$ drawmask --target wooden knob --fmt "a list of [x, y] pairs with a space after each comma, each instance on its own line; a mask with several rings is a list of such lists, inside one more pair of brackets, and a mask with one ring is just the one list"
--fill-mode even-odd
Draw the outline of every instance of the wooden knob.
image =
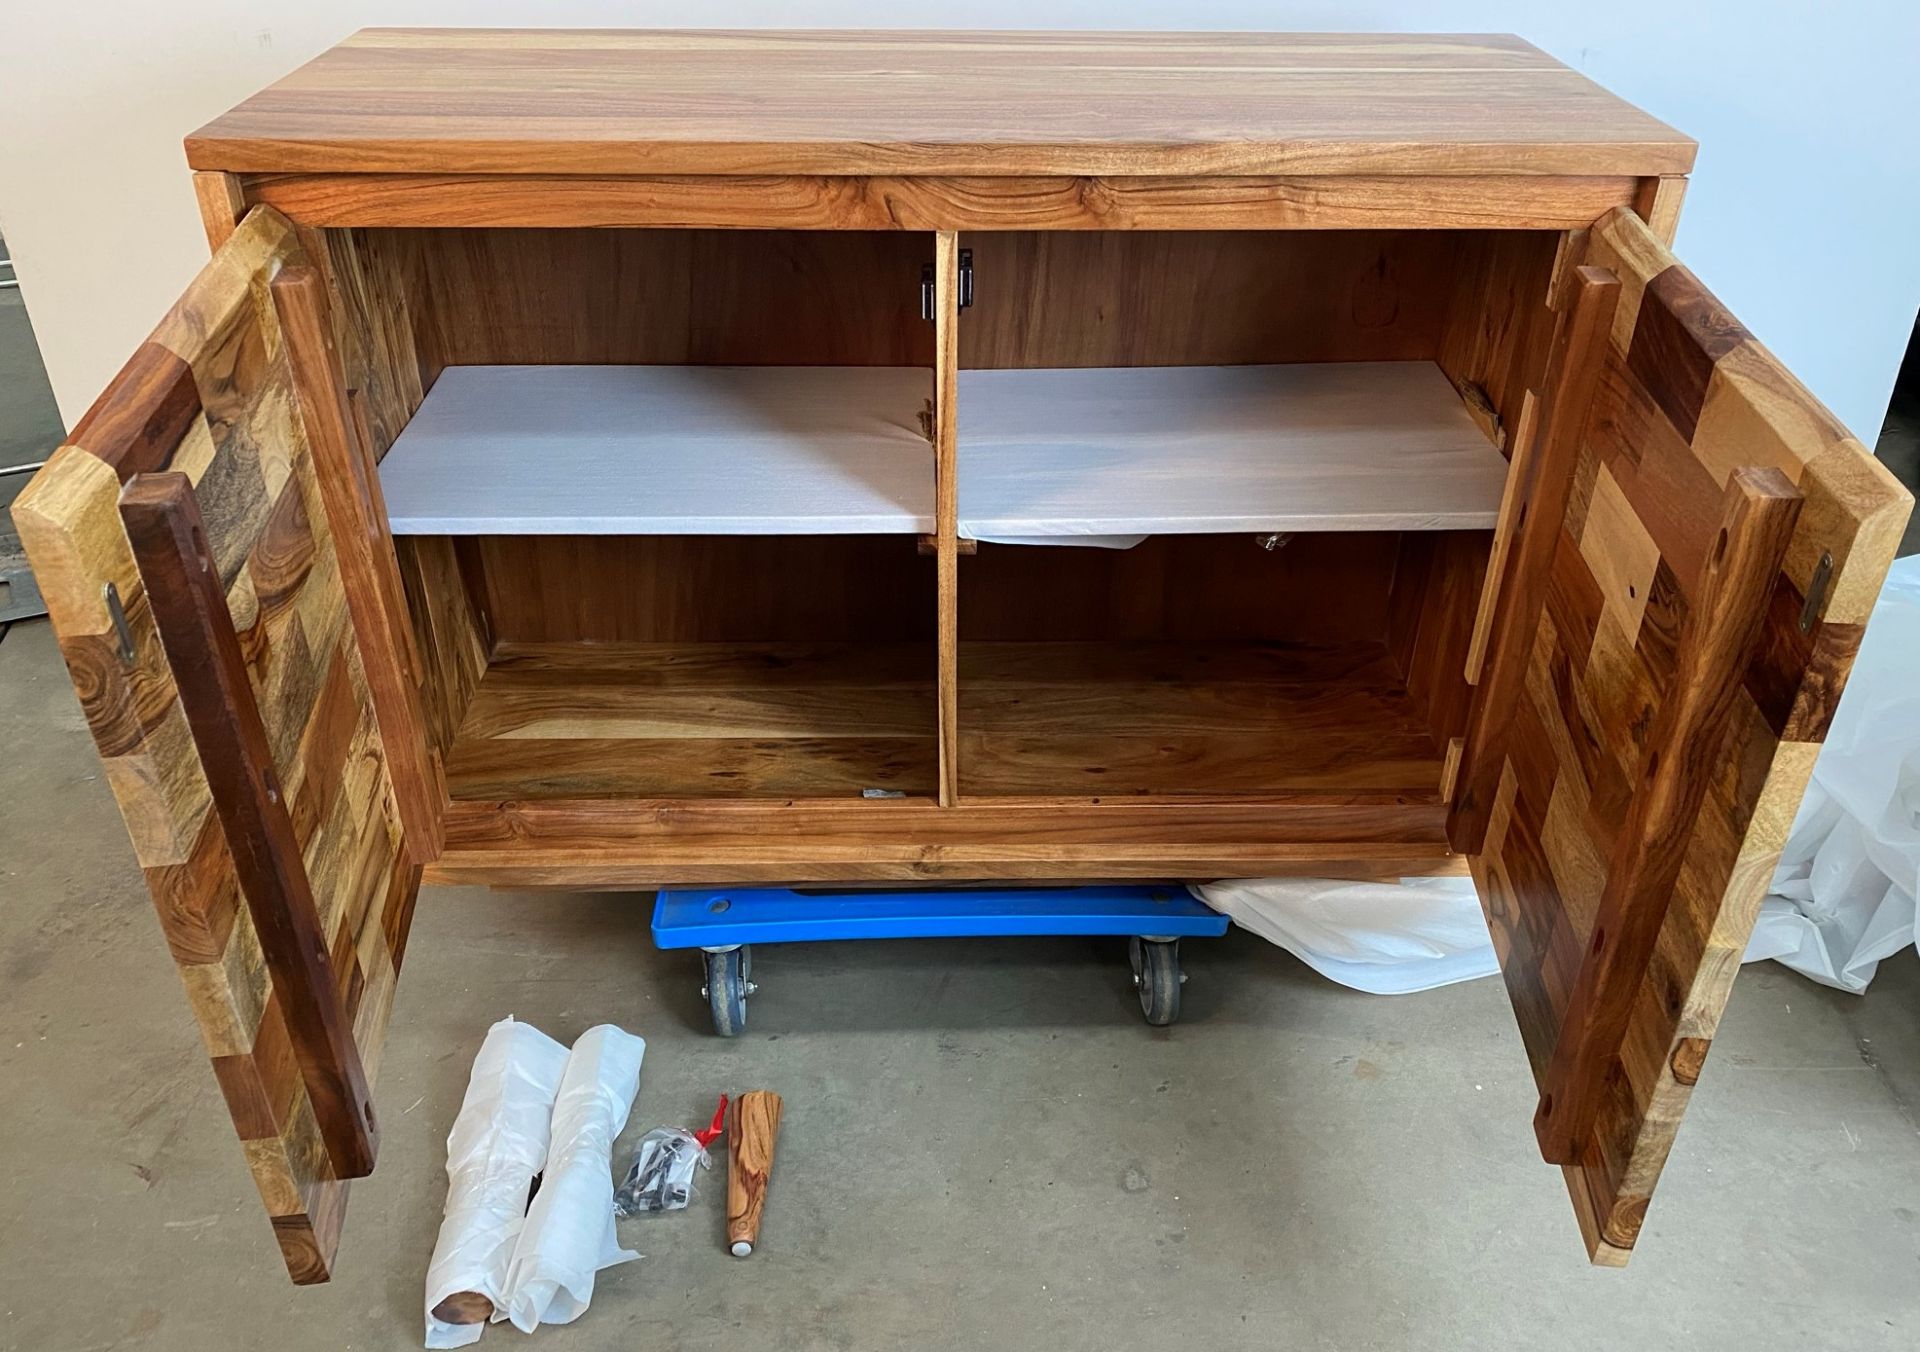
[[768, 1090], [749, 1091], [735, 1098], [729, 1134], [728, 1191], [728, 1238], [732, 1255], [743, 1258], [751, 1253], [759, 1232], [773, 1161], [782, 1105], [781, 1096]]

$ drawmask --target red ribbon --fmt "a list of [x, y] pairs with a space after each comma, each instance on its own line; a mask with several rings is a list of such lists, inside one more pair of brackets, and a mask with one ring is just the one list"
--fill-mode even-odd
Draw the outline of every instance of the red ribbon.
[[712, 1141], [723, 1134], [725, 1117], [728, 1104], [728, 1096], [723, 1093], [720, 1097], [718, 1106], [709, 1127], [692, 1133], [696, 1141], [703, 1150], [710, 1145]]

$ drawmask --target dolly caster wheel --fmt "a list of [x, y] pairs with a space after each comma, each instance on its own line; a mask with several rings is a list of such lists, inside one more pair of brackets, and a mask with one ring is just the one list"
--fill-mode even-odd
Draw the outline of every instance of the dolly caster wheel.
[[740, 1035], [746, 1025], [746, 1000], [758, 989], [750, 979], [751, 964], [750, 949], [745, 944], [728, 948], [703, 950], [704, 978], [701, 993], [707, 1000], [715, 1032], [724, 1038]]
[[1177, 940], [1135, 937], [1130, 940], [1130, 959], [1134, 981], [1144, 1018], [1149, 1025], [1157, 1027], [1171, 1025], [1179, 1016], [1181, 988], [1185, 978], [1180, 969]]

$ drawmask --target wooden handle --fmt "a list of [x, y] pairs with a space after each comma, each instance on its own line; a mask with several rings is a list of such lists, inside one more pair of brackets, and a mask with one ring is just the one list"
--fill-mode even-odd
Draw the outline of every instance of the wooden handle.
[[758, 1236], [773, 1162], [782, 1104], [779, 1094], [759, 1089], [739, 1095], [735, 1101], [729, 1137], [728, 1192], [728, 1237], [731, 1253], [741, 1258], [751, 1253]]
[[143, 472], [134, 476], [120, 495], [120, 513], [229, 851], [291, 1044], [335, 1178], [362, 1178], [373, 1172], [379, 1134], [368, 1082], [344, 1000], [346, 983], [338, 977], [272, 750], [193, 489], [185, 472]]

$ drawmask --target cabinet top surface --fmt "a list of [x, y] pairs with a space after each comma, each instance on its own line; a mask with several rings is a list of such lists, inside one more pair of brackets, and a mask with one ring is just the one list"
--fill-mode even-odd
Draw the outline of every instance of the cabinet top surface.
[[1276, 174], [1678, 174], [1692, 168], [1694, 142], [1518, 38], [1509, 35], [365, 29], [188, 137], [193, 168], [248, 173], [1191, 175]]

